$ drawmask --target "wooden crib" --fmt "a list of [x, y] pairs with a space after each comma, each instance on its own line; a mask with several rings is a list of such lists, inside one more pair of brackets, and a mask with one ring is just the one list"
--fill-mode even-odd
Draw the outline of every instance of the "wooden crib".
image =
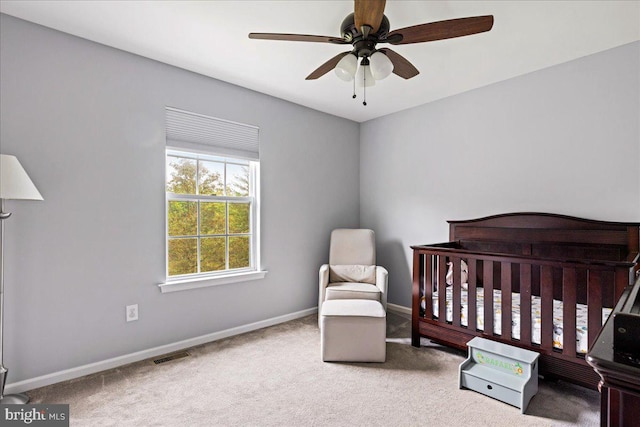
[[[545, 213], [512, 213], [465, 221], [449, 221], [450, 241], [438, 244], [413, 246], [412, 346], [420, 347], [420, 337], [426, 337], [435, 342], [465, 350], [466, 343], [476, 335], [540, 353], [540, 375], [564, 380], [595, 389], [600, 378], [585, 361], [586, 346], [591, 346], [609, 313], [627, 286], [632, 284], [639, 267], [640, 223], [624, 223], [597, 221]], [[452, 285], [446, 285], [447, 269], [453, 275]], [[580, 350], [577, 335], [581, 339], [584, 349]], [[462, 279], [467, 276], [466, 285]]]

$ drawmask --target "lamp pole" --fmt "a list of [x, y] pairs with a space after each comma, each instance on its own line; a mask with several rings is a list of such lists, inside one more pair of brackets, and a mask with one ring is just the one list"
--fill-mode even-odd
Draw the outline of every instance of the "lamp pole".
[[4, 316], [4, 221], [11, 216], [11, 213], [5, 212], [4, 209], [4, 199], [0, 198], [0, 404], [27, 404], [30, 398], [24, 394], [16, 394], [4, 395], [4, 389], [8, 370], [5, 367], [3, 363], [3, 338]]

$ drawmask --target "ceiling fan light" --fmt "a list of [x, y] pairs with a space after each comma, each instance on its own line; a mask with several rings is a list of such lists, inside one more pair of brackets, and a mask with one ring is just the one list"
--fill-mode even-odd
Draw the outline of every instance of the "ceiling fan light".
[[370, 87], [375, 85], [375, 80], [371, 72], [371, 67], [368, 65], [361, 65], [358, 69], [356, 76], [356, 79], [358, 87]]
[[392, 72], [394, 67], [392, 62], [387, 56], [387, 55], [377, 50], [370, 58], [370, 63], [371, 73], [375, 80], [380, 80], [384, 79], [389, 76]]
[[354, 54], [349, 53], [342, 58], [336, 65], [334, 69], [335, 73], [340, 79], [348, 82], [352, 80], [356, 74], [357, 64], [357, 58]]

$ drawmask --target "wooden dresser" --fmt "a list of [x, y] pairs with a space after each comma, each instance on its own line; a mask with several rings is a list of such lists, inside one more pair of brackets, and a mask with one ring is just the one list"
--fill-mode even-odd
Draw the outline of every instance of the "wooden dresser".
[[[599, 385], [601, 396], [601, 426], [621, 427], [636, 426], [640, 424], [640, 353], [637, 346], [631, 349], [624, 346], [630, 342], [624, 340], [624, 335], [633, 335], [635, 342], [640, 341], [640, 277], [634, 285], [627, 288], [618, 302], [614, 310], [613, 315], [609, 317], [587, 356], [586, 360], [591, 365], [601, 378]], [[624, 323], [619, 322], [624, 319]], [[618, 318], [616, 323], [616, 314]]]

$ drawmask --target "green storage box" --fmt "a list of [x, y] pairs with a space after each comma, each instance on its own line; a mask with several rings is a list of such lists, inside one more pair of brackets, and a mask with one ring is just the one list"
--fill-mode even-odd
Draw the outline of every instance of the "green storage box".
[[531, 399], [538, 392], [538, 353], [478, 337], [475, 337], [467, 343], [469, 356], [460, 366], [459, 377], [459, 387], [469, 389], [517, 407], [524, 413]]

